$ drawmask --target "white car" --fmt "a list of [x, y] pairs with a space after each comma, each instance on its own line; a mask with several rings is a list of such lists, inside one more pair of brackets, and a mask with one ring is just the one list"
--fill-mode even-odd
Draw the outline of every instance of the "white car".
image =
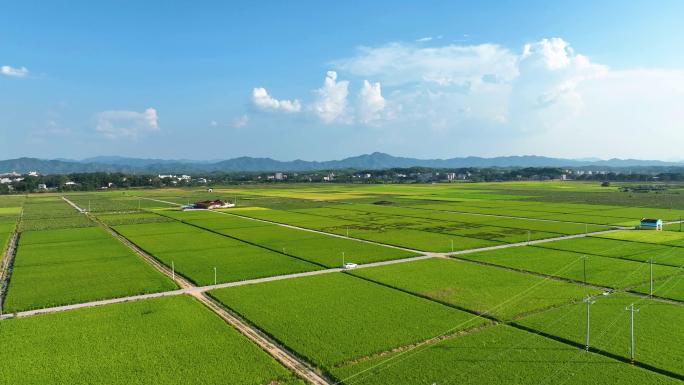
[[357, 267], [358, 265], [355, 263], [345, 263], [343, 266], [344, 269], [352, 269]]

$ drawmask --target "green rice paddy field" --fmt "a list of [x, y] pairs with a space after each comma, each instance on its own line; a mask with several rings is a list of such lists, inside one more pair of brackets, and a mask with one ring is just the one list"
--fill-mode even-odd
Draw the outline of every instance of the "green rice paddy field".
[[21, 319], [4, 320], [0, 326], [0, 384], [179, 384], [200, 383], [258, 385], [275, 383], [293, 385], [304, 384], [274, 360], [192, 298], [180, 296], [76, 310]]
[[[179, 284], [139, 255], [131, 244], [186, 279], [220, 307], [237, 316], [335, 385], [451, 384], [675, 384], [684, 382], [684, 329], [684, 236], [677, 221], [684, 215], [684, 186], [667, 185], [657, 193], [623, 193], [623, 183], [606, 188], [594, 183], [564, 182], [512, 182], [508, 183], [461, 183], [428, 185], [272, 184], [183, 188], [56, 193], [0, 196], [0, 246], [8, 268], [1, 286], [0, 347], [0, 383], [111, 384], [183, 383], [277, 385], [305, 384], [303, 380], [198, 301], [178, 290]], [[111, 299], [121, 302], [130, 296], [164, 292], [166, 296], [52, 312], [51, 307]], [[237, 202], [237, 207], [215, 210], [182, 210], [179, 206], [209, 198]], [[641, 217], [663, 218], [666, 231], [635, 231]], [[635, 304], [635, 363], [630, 365], [630, 313], [624, 309]], [[586, 353], [586, 298], [590, 296], [590, 351]], [[3, 254], [13, 234], [18, 234], [17, 254]], [[357, 268], [340, 269], [344, 263], [358, 264]], [[48, 314], [35, 315], [30, 309], [44, 309]], [[64, 197], [88, 213], [75, 209]]]

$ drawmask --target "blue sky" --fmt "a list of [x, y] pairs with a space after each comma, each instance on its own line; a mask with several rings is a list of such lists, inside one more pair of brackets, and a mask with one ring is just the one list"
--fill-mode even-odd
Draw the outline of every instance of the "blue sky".
[[376, 151], [421, 158], [529, 154], [571, 157], [679, 159], [684, 135], [684, 28], [680, 17], [684, 12], [684, 2], [609, 1], [576, 3], [500, 1], [458, 2], [454, 1], [301, 2], [53, 2], [22, 1], [5, 3], [0, 14], [0, 159], [24, 156], [78, 159], [97, 155], [205, 159], [223, 159], [243, 155], [326, 160]]

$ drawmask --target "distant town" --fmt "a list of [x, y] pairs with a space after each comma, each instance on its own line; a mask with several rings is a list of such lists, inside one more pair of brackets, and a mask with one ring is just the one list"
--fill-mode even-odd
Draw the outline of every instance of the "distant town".
[[191, 174], [147, 174], [95, 172], [60, 174], [46, 174], [36, 171], [21, 173], [12, 171], [0, 173], [0, 194], [52, 191], [88, 191], [118, 188], [135, 188], [148, 187], [152, 188], [236, 184], [303, 183], [355, 183], [359, 184], [388, 183], [453, 183], [511, 181], [546, 181], [550, 180], [569, 181], [597, 181], [608, 183], [612, 181], [651, 182], [669, 182], [684, 181], [684, 171], [660, 170], [646, 171], [591, 169], [572, 169], [536, 167], [520, 168], [476, 168], [442, 169], [418, 167], [380, 170], [330, 170], [295, 172], [219, 172]]

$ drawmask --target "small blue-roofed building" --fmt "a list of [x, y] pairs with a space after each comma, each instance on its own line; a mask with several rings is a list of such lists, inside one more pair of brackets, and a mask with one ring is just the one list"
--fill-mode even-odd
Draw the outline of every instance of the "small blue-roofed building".
[[663, 223], [661, 219], [643, 218], [642, 218], [640, 222], [640, 224], [639, 229], [644, 230], [656, 230], [660, 231], [663, 227]]

